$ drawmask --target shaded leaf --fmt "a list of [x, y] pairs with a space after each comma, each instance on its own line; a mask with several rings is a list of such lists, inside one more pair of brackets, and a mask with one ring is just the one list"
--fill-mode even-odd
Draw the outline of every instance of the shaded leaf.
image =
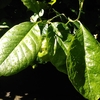
[[59, 45], [57, 42], [57, 39], [56, 34], [54, 30], [54, 29], [50, 23], [50, 25], [46, 24], [45, 25], [43, 28], [42, 33], [42, 43], [40, 51], [38, 53], [38, 58], [41, 62], [46, 61], [46, 62], [49, 61], [54, 65], [57, 69], [58, 70], [61, 72], [65, 73], [66, 74], [67, 73], [66, 66], [66, 56], [63, 50]]
[[66, 74], [67, 74], [66, 63], [66, 56], [63, 50], [59, 45], [58, 43], [57, 46], [55, 54], [51, 57], [50, 62], [55, 66], [57, 70]]
[[70, 34], [70, 30], [68, 26], [67, 27], [64, 23], [58, 22], [54, 22], [56, 23], [51, 23], [54, 31], [56, 34], [57, 41], [61, 47], [64, 51], [67, 56], [67, 52], [71, 41], [72, 40], [73, 36], [74, 35]]
[[22, 0], [23, 4], [29, 9], [36, 13], [39, 13], [40, 9], [38, 2], [39, 1], [33, 0]]
[[71, 33], [70, 35], [70, 30], [69, 29], [64, 23], [58, 22], [53, 22], [55, 23], [51, 23], [53, 30], [54, 31], [56, 35], [54, 36], [57, 38], [55, 38], [57, 42], [57, 45], [55, 53], [51, 59], [51, 62], [59, 71], [64, 73], [67, 74], [66, 64], [66, 60], [68, 48], [70, 44], [70, 40], [71, 41], [73, 37]]
[[41, 9], [44, 9], [48, 8], [47, 4], [45, 2], [41, 2], [36, 0], [21, 0], [26, 7], [35, 13], [39, 14], [37, 13], [39, 13]]
[[36, 56], [38, 51], [39, 51], [41, 44], [41, 36], [39, 27], [37, 23], [34, 23], [34, 24], [30, 22], [26, 22], [22, 23], [13, 27], [3, 35], [3, 36], [0, 40], [0, 76], [7, 76], [18, 73], [20, 71], [25, 68], [33, 62]]

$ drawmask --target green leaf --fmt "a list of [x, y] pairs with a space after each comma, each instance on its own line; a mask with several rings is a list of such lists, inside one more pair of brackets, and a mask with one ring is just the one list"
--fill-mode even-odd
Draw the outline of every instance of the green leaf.
[[36, 0], [21, 0], [26, 7], [35, 13], [39, 14], [39, 13], [41, 9], [45, 9], [48, 8], [47, 4], [45, 2], [41, 2]]
[[42, 35], [42, 43], [40, 51], [38, 53], [38, 58], [40, 61], [41, 62], [45, 62], [50, 61], [57, 69], [57, 70], [66, 74], [67, 73], [66, 64], [66, 56], [63, 50], [57, 41], [57, 35], [54, 30], [54, 27], [50, 24], [55, 24], [53, 23], [49, 24], [51, 25], [45, 24], [44, 28], [43, 26]]
[[71, 39], [72, 41], [73, 36], [74, 35], [70, 34], [70, 30], [68, 26], [67, 26], [63, 23], [59, 22], [55, 22], [50, 24], [52, 25], [54, 31], [56, 34], [57, 41], [64, 51], [67, 56], [67, 52], [70, 45]]
[[75, 34], [75, 36], [71, 42], [71, 44], [68, 51], [67, 62], [68, 76], [70, 80], [76, 89], [86, 98], [90, 100], [98, 100], [100, 97], [100, 46], [99, 44], [94, 38], [91, 34], [81, 23], [82, 22], [79, 22], [80, 24], [79, 28], [78, 26]]
[[55, 66], [57, 70], [66, 74], [67, 74], [66, 61], [66, 56], [63, 50], [59, 45], [57, 42], [57, 47], [54, 55], [51, 57], [50, 62]]
[[22, 70], [32, 63], [36, 57], [37, 54], [40, 48], [41, 44], [41, 38], [40, 29], [37, 23], [34, 23], [34, 24], [30, 22], [24, 22], [22, 23], [17, 25], [13, 27], [3, 35], [3, 36], [0, 40], [0, 76], [7, 76], [15, 74]]
[[66, 64], [66, 60], [68, 48], [70, 44], [70, 40], [71, 41], [73, 37], [71, 33], [70, 35], [70, 31], [68, 27], [68, 25], [67, 27], [64, 23], [58, 22], [53, 22], [55, 23], [51, 23], [53, 30], [54, 31], [56, 35], [55, 35], [57, 43], [57, 47], [56, 48], [55, 53], [51, 59], [51, 62], [59, 71], [64, 73], [67, 74]]
[[21, 0], [26, 7], [36, 13], [39, 13], [40, 9], [38, 2], [39, 1], [33, 0]]
[[56, 33], [54, 33], [52, 28], [51, 25], [46, 24], [43, 28], [42, 33], [42, 43], [40, 51], [38, 53], [38, 58], [42, 61], [50, 61], [51, 58], [55, 51], [54, 50], [55, 34]]

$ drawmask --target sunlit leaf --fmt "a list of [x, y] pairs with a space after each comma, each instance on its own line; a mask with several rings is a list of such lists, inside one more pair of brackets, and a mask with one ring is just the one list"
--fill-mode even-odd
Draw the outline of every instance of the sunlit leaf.
[[3, 36], [0, 40], [0, 76], [7, 76], [18, 73], [18, 72], [22, 70], [32, 63], [34, 60], [36, 56], [38, 51], [39, 51], [41, 44], [41, 36], [39, 27], [37, 23], [34, 23], [34, 24], [30, 22], [25, 22], [23, 23], [22, 23], [13, 27], [8, 31]]
[[70, 47], [68, 51], [69, 51], [67, 58], [67, 63], [68, 75], [70, 80], [74, 86], [77, 90], [78, 91], [86, 98], [89, 100], [98, 100], [100, 97], [100, 56], [99, 58], [100, 54], [100, 47], [99, 43], [98, 43], [87, 29], [80, 23], [80, 24], [79, 28], [78, 26], [75, 34], [75, 36], [72, 41]]

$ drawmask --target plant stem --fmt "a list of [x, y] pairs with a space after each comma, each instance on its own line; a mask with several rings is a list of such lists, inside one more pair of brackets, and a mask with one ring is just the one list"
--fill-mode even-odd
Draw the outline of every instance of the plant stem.
[[69, 19], [64, 15], [66, 14], [61, 13], [63, 14], [59, 14], [53, 17], [46, 22], [50, 22], [54, 19], [58, 17], [63, 16], [67, 19]]
[[79, 13], [77, 19], [77, 21], [80, 17], [83, 6], [84, 0], [79, 0]]
[[84, 0], [79, 0], [79, 13], [77, 19], [73, 20], [69, 18], [68, 17], [68, 22], [66, 24], [70, 22], [72, 22], [79, 21], [80, 15], [81, 17], [81, 13], [83, 6]]

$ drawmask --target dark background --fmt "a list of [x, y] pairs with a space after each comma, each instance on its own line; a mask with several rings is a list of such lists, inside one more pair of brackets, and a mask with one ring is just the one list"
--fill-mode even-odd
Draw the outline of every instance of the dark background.
[[[14, 25], [24, 21], [28, 21], [31, 19], [29, 19], [32, 14], [33, 16], [33, 12], [32, 12], [28, 10], [27, 9], [23, 4], [21, 1], [22, 0], [0, 0], [0, 24], [5, 21], [6, 21], [6, 22], [11, 28]], [[84, 4], [82, 12], [80, 19], [80, 20], [85, 26], [86, 27], [90, 30], [92, 34], [98, 34], [98, 39], [100, 42], [99, 36], [100, 38], [100, 0], [84, 0]], [[64, 13], [66, 16], [71, 18], [72, 19], [76, 19], [78, 15], [78, 9], [79, 7], [78, 0], [57, 0], [57, 2], [50, 8], [53, 8], [60, 13]], [[48, 9], [44, 11], [46, 12], [45, 13], [44, 18], [47, 19], [54, 17], [55, 14], [54, 14], [52, 10]], [[62, 21], [58, 19], [56, 20], [55, 18], [55, 21]], [[49, 1], [51, 0], [47, 0], [45, 1]], [[43, 0], [38, 0], [41, 1]], [[0, 31], [1, 33], [1, 29]], [[72, 11], [73, 10], [75, 11]]]
[[[33, 70], [32, 67], [29, 67], [21, 72], [13, 76], [7, 77], [1, 77], [0, 80], [0, 98], [3, 98], [3, 100], [14, 100], [14, 99], [16, 95], [22, 96], [24, 97], [20, 100], [33, 100], [33, 98], [38, 98], [35, 100], [74, 100], [72, 99], [81, 100], [85, 100], [74, 88], [68, 79], [67, 75], [64, 74], [57, 71], [56, 68], [49, 63], [48, 63], [44, 65], [40, 64], [37, 68]], [[10, 92], [10, 96], [8, 97], [4, 96], [8, 93], [6, 92]], [[25, 97], [25, 93], [28, 93], [27, 97], [26, 95]]]
[[[55, 67], [50, 63], [46, 63], [48, 64], [39, 64], [37, 68], [33, 70], [30, 66], [28, 68], [17, 74], [9, 77], [0, 77], [0, 98], [3, 98], [3, 100], [14, 100], [15, 96], [18, 95], [23, 96], [21, 100], [33, 100], [33, 98], [38, 98], [35, 100], [74, 100], [72, 99], [81, 100], [85, 100], [74, 88], [70, 82], [67, 76], [67, 75], [57, 71]], [[0, 0], [0, 24], [5, 21], [11, 27], [16, 24], [20, 23], [24, 21], [29, 21], [30, 16], [34, 13], [30, 11], [22, 4], [21, 0]], [[100, 0], [85, 0], [82, 14], [80, 19], [83, 24], [90, 30], [92, 34], [98, 34], [98, 40], [100, 41], [99, 37], [100, 31]], [[58, 12], [63, 13], [68, 17], [73, 18], [71, 19], [76, 19], [78, 14], [78, 8], [79, 8], [78, 4], [78, 0], [57, 0], [57, 3], [53, 5], [53, 8], [58, 11]], [[52, 18], [54, 15], [53, 11], [51, 9], [51, 12], [48, 16], [48, 10], [49, 9], [45, 10], [45, 16], [43, 16], [47, 19]], [[0, 29], [0, 34], [1, 36], [9, 29]], [[6, 97], [7, 92], [10, 92], [10, 96]], [[59, 21], [61, 20], [59, 19], [54, 19]], [[25, 95], [25, 93], [28, 93], [28, 95]], [[74, 10], [74, 12], [71, 11]]]

